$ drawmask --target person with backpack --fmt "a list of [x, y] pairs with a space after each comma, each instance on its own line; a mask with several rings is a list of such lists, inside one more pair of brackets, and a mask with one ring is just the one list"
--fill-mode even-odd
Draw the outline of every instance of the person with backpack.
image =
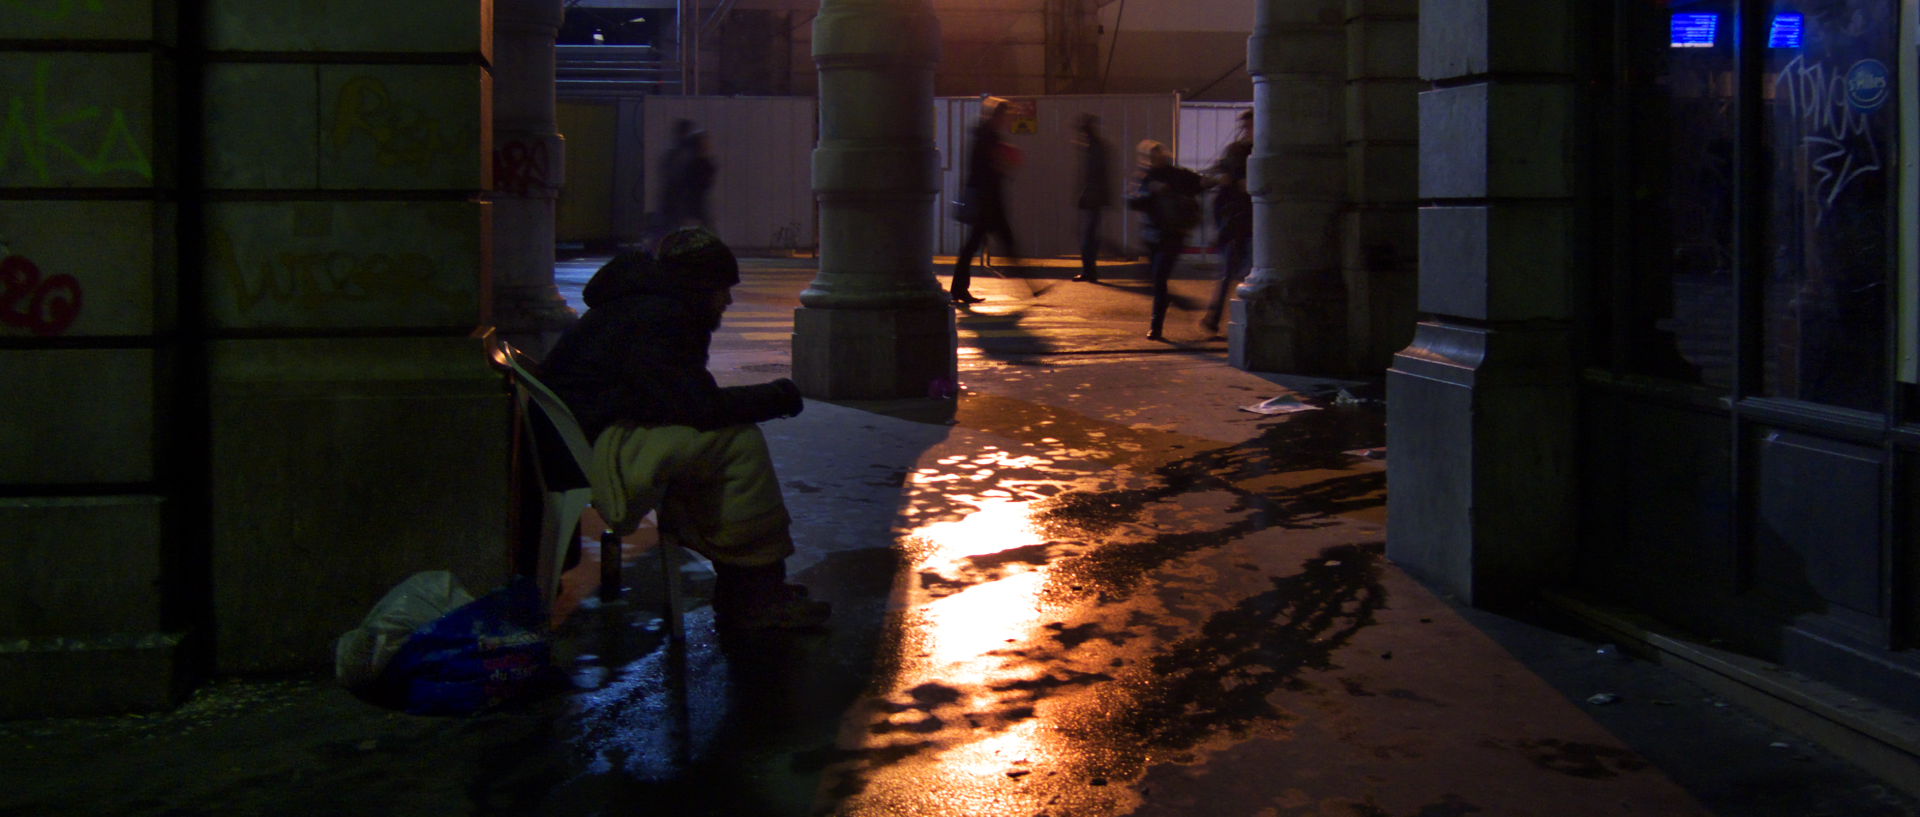
[[1175, 265], [1184, 248], [1187, 235], [1200, 224], [1202, 211], [1198, 197], [1206, 187], [1200, 174], [1174, 164], [1172, 155], [1163, 143], [1146, 138], [1137, 145], [1140, 172], [1136, 187], [1127, 199], [1128, 208], [1142, 213], [1142, 239], [1148, 254], [1153, 287], [1152, 316], [1147, 340], [1163, 341], [1163, 323], [1170, 301], [1168, 286]]

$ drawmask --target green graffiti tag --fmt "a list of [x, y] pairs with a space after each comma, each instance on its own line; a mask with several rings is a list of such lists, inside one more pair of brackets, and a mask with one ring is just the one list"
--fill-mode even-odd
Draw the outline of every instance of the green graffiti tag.
[[0, 0], [0, 8], [18, 10], [45, 21], [57, 22], [69, 19], [77, 11], [97, 13], [104, 10], [103, 0], [55, 0], [51, 2], [44, 0]]
[[[52, 70], [51, 61], [43, 59], [36, 63], [30, 89], [25, 95], [13, 95], [0, 106], [0, 165], [0, 174], [6, 173], [18, 157], [41, 183], [51, 183], [54, 164], [64, 160], [88, 174], [97, 176], [115, 172], [132, 173], [149, 182], [154, 178], [151, 163], [132, 134], [123, 110], [90, 105], [76, 106], [64, 112], [53, 111], [48, 96]], [[83, 149], [90, 136], [93, 143], [91, 151]], [[83, 145], [74, 144], [76, 137]]]
[[346, 303], [410, 302], [425, 299], [457, 306], [467, 295], [439, 284], [439, 266], [431, 257], [418, 253], [353, 253], [341, 251], [285, 251], [272, 254], [272, 259], [243, 264], [230, 235], [217, 228], [209, 234], [213, 268], [225, 274], [241, 313], [253, 313], [264, 302], [307, 310], [323, 309]]
[[347, 81], [338, 94], [331, 137], [333, 147], [338, 151], [350, 143], [356, 134], [364, 133], [373, 141], [376, 159], [382, 166], [407, 165], [427, 166], [448, 146], [440, 135], [438, 123], [414, 107], [395, 103], [384, 82], [372, 76], [358, 76]]

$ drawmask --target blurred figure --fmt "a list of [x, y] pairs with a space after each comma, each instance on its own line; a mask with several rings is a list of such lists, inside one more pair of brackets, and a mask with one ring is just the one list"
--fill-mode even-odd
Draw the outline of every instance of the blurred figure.
[[1225, 147], [1220, 157], [1209, 170], [1209, 182], [1216, 190], [1213, 202], [1213, 217], [1216, 229], [1216, 248], [1221, 256], [1221, 276], [1201, 324], [1210, 336], [1218, 336], [1223, 312], [1235, 288], [1249, 270], [1251, 259], [1251, 224], [1252, 204], [1247, 185], [1247, 165], [1253, 146], [1253, 110], [1245, 110], [1239, 116], [1235, 140]]
[[661, 229], [667, 232], [684, 227], [699, 227], [711, 229], [707, 199], [717, 173], [717, 166], [710, 153], [707, 133], [689, 120], [679, 118], [674, 125], [672, 146], [662, 158], [660, 165], [661, 189], [660, 203]]
[[1197, 197], [1205, 188], [1205, 182], [1199, 174], [1174, 164], [1172, 156], [1164, 144], [1152, 139], [1144, 139], [1137, 146], [1139, 173], [1137, 184], [1127, 201], [1128, 208], [1142, 213], [1142, 239], [1148, 253], [1153, 286], [1152, 314], [1148, 340], [1163, 341], [1163, 323], [1169, 304], [1168, 283], [1189, 232], [1200, 224], [1201, 208]]
[[805, 405], [793, 381], [783, 378], [757, 385], [720, 387], [707, 369], [709, 345], [739, 279], [737, 259], [717, 237], [702, 228], [682, 228], [663, 237], [654, 255], [639, 251], [622, 254], [603, 266], [584, 288], [588, 311], [564, 332], [541, 367], [541, 376], [572, 410], [594, 447], [590, 474], [594, 506], [612, 529], [619, 530], [655, 509], [679, 531], [680, 543], [712, 561], [716, 575], [713, 605], [718, 626], [732, 630], [807, 628], [823, 625], [830, 612], [826, 603], [809, 600], [804, 588], [786, 583], [785, 559], [794, 552], [790, 520], [759, 422], [798, 415]]
[[1015, 256], [1015, 243], [1006, 216], [1003, 198], [1003, 178], [1017, 159], [1017, 151], [1005, 142], [1003, 135], [1009, 126], [1010, 114], [1005, 100], [991, 100], [983, 110], [981, 121], [974, 127], [956, 219], [969, 227], [956, 259], [950, 284], [950, 299], [957, 304], [971, 304], [985, 300], [970, 294], [970, 270], [973, 258], [983, 247], [990, 234], [1000, 236], [1007, 257]]
[[1108, 144], [1099, 134], [1099, 116], [1083, 113], [1078, 120], [1075, 140], [1080, 152], [1080, 167], [1077, 204], [1080, 214], [1080, 250], [1082, 270], [1073, 280], [1095, 283], [1099, 280], [1097, 262], [1100, 239], [1099, 231], [1105, 209], [1112, 204], [1110, 159]]

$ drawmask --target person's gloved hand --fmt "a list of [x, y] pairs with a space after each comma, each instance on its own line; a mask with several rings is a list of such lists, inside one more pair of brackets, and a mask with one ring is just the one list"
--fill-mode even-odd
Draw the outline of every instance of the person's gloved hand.
[[799, 415], [804, 407], [804, 402], [800, 391], [794, 381], [788, 378], [779, 378], [767, 384], [778, 390], [778, 397], [774, 404], [779, 410], [780, 416], [791, 417]]

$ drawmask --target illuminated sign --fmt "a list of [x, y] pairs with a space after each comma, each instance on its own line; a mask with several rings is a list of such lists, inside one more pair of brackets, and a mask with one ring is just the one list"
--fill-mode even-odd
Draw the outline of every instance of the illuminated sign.
[[1869, 113], [1882, 107], [1887, 100], [1891, 89], [1889, 70], [1884, 63], [1873, 59], [1863, 59], [1853, 64], [1844, 76], [1848, 104], [1854, 109], [1862, 113]]
[[1797, 49], [1801, 47], [1804, 27], [1804, 16], [1799, 13], [1781, 13], [1773, 18], [1769, 34], [1769, 47], [1780, 49]]
[[1718, 14], [1710, 13], [1676, 13], [1671, 16], [1670, 33], [1670, 46], [1674, 48], [1709, 48], [1714, 46], [1717, 34]]

